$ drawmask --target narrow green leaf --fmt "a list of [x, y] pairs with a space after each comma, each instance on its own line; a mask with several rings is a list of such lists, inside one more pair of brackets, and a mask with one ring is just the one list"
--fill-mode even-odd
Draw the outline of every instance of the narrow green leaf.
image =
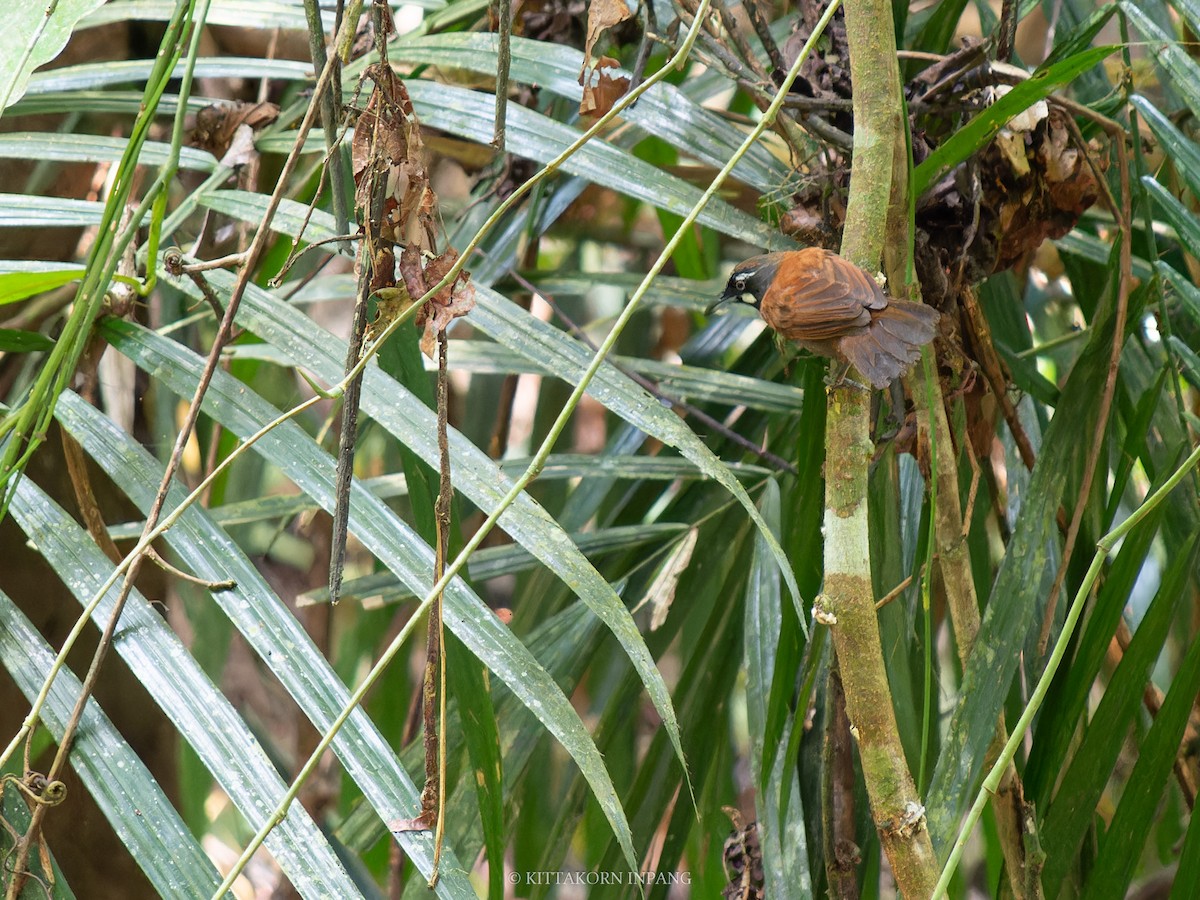
[[[72, 747], [71, 766], [160, 896], [208, 896], [222, 880], [148, 770], [93, 698], [87, 703]], [[39, 633], [9, 598], [0, 591], [0, 659], [15, 683], [30, 702], [39, 692], [56, 656]], [[39, 718], [59, 742], [82, 686], [71, 670], [64, 668], [56, 677]]]
[[[570, 479], [691, 480], [705, 477], [698, 467], [684, 459], [659, 456], [591, 456], [571, 454], [559, 454], [550, 456], [545, 467], [538, 477], [539, 482]], [[317, 504], [305, 495], [271, 495], [225, 504], [208, 511], [214, 522], [226, 527], [294, 516], [317, 509]], [[598, 553], [610, 548], [632, 546], [626, 541], [624, 529], [608, 529], [597, 533], [572, 532], [571, 537], [584, 553]], [[361, 480], [363, 487], [382, 500], [406, 495], [405, 479], [399, 475], [386, 475]], [[741, 479], [760, 481], [772, 474], [771, 470], [750, 464], [729, 462], [730, 470]], [[143, 522], [130, 522], [110, 526], [109, 533], [115, 540], [135, 539], [141, 534]], [[529, 458], [514, 458], [500, 462], [500, 468], [508, 477], [516, 477], [529, 466]], [[656, 526], [633, 526], [631, 533], [645, 534], [647, 541], [659, 538], [658, 529], [674, 530], [676, 526], [660, 525]], [[486, 547], [475, 555], [471, 565], [493, 558]]]
[[451, 631], [447, 636], [445, 665], [449, 690], [457, 700], [463, 735], [472, 769], [466, 781], [476, 792], [480, 823], [487, 855], [488, 881], [488, 897], [501, 897], [504, 892], [504, 860], [507, 837], [504, 825], [502, 754], [498, 726], [486, 667], [470, 655]]
[[[803, 395], [793, 387], [751, 377], [708, 368], [663, 362], [637, 357], [615, 356], [613, 363], [649, 379], [666, 395], [673, 399], [714, 402], [774, 412], [797, 413], [801, 409]], [[552, 376], [561, 375], [553, 366], [499, 344], [477, 340], [451, 340], [449, 352], [449, 366], [454, 371], [484, 374], [534, 373]], [[234, 358], [267, 360], [286, 366], [290, 363], [275, 347], [262, 344], [247, 344], [234, 348], [229, 355]], [[501, 465], [518, 474], [524, 470], [506, 462]], [[425, 360], [426, 369], [432, 371], [435, 367], [433, 360]]]
[[103, 4], [104, 0], [58, 0], [57, 4], [31, 3], [15, 3], [5, 9], [5, 39], [0, 42], [0, 113], [23, 96], [31, 72], [57, 57], [68, 41], [78, 20]]
[[[35, 159], [39, 161], [106, 163], [122, 160], [128, 141], [124, 138], [98, 135], [25, 132], [15, 132], [0, 135], [0, 158], [19, 159]], [[178, 163], [180, 168], [206, 172], [216, 169], [217, 161], [209, 152], [186, 146], [180, 148]], [[160, 167], [170, 159], [170, 144], [146, 141], [137, 160], [139, 165]]]
[[1158, 182], [1149, 176], [1143, 176], [1142, 183], [1148, 194], [1154, 199], [1155, 203], [1164, 214], [1168, 222], [1174, 227], [1179, 238], [1190, 254], [1200, 251], [1200, 225], [1192, 213]]
[[1084, 900], [1125, 897], [1165, 790], [1169, 790], [1173, 767], [1200, 684], [1200, 641], [1192, 641], [1175, 675], [1161, 707], [1139, 748], [1137, 758], [1109, 827], [1100, 841], [1095, 863], [1082, 894]]
[[1179, 853], [1179, 860], [1169, 900], [1190, 900], [1195, 887], [1200, 881], [1200, 816], [1191, 815], [1185, 838]]
[[[1077, 855], [1127, 737], [1141, 710], [1144, 687], [1159, 656], [1195, 563], [1197, 540], [1194, 535], [1179, 551], [1164, 574], [1159, 590], [1137, 627], [1132, 639], [1109, 683], [1068, 769], [1054, 773], [1061, 782], [1048, 809], [1043, 806], [1042, 841], [1047, 857], [1042, 876], [1042, 884], [1047, 896], [1057, 896], [1061, 884]], [[1123, 856], [1136, 857], [1135, 845], [1118, 843]], [[1157, 806], [1159, 797], [1148, 800], [1151, 807]], [[1124, 896], [1122, 887], [1114, 896]], [[1127, 787], [1122, 802], [1129, 796]]]
[[[744, 139], [741, 131], [692, 100], [678, 88], [663, 81], [642, 95], [621, 117], [670, 143], [675, 149], [717, 167], [723, 166]], [[510, 79], [532, 85], [578, 103], [583, 93], [578, 78], [584, 62], [582, 52], [568, 45], [512, 36]], [[391, 58], [495, 74], [499, 40], [494, 33], [457, 32], [402, 37], [390, 51]], [[787, 168], [761, 144], [753, 146], [734, 170], [733, 176], [765, 193], [775, 190], [788, 176]], [[615, 68], [607, 71], [612, 78], [629, 77], [629, 72]]]
[[[702, 190], [641, 160], [612, 143], [592, 140], [561, 165], [563, 171], [684, 216], [689, 213], [701, 196]], [[424, 126], [437, 128], [484, 145], [492, 141], [494, 98], [476, 91], [423, 81], [411, 81], [406, 84], [415, 109]], [[506, 119], [508, 151], [544, 164], [550, 161], [581, 136], [579, 131], [524, 107], [510, 104]], [[701, 224], [756, 246], [774, 250], [796, 247], [795, 243], [774, 228], [718, 199], [713, 199], [697, 219]]]
[[[533, 553], [598, 614], [629, 655], [682, 760], [677, 721], [665, 685], [627, 609], [608, 583], [576, 548], [553, 518], [527, 495], [522, 493], [497, 524]], [[331, 385], [342, 379], [345, 343], [334, 338], [296, 310], [266, 292], [252, 286], [247, 290], [239, 311], [239, 324], [286, 351], [299, 365]], [[362, 410], [417, 453], [427, 464], [436, 466], [440, 453], [436, 440], [436, 416], [404, 387], [371, 366], [364, 372]], [[492, 460], [458, 432], [451, 429], [450, 451], [456, 489], [483, 510], [493, 510], [510, 490], [510, 483]], [[730, 488], [758, 516], [743, 487], [704, 447], [708, 457], [700, 467], [709, 475], [716, 464], [719, 478], [728, 479]], [[212, 272], [209, 282], [219, 289], [228, 291], [233, 277], [226, 272]], [[701, 446], [697, 437], [664, 408], [660, 415]], [[606, 808], [616, 827], [620, 807]]]
[[[800, 607], [800, 595], [789, 561], [744, 488], [728, 469], [688, 426], [645, 391], [610, 365], [604, 365], [598, 371], [588, 390], [588, 394], [633, 425], [672, 447], [729, 490], [747, 512], [766, 541], [779, 566], [802, 621], [805, 617]], [[504, 297], [486, 288], [477, 287], [477, 305], [471, 314], [471, 321], [494, 340], [541, 364], [549, 361], [559, 375], [574, 383], [579, 380], [591, 361], [592, 352], [556, 329], [525, 313]]]
[[1166, 263], [1158, 260], [1155, 265], [1156, 270], [1175, 290], [1181, 302], [1181, 307], [1190, 317], [1196, 326], [1200, 328], [1200, 289], [1193, 284], [1191, 280]]
[[1163, 31], [1136, 3], [1121, 2], [1121, 10], [1149, 44], [1143, 51], [1169, 76], [1168, 83], [1182, 97], [1194, 115], [1200, 115], [1200, 67], [1191, 57], [1187, 49], [1172, 36]]
[[[198, 666], [163, 619], [138, 592], [132, 592], [124, 609], [113, 647], [185, 739], [192, 746], [251, 827], [257, 830], [287, 790], [274, 765], [244, 722]], [[82, 604], [90, 600], [114, 567], [81, 527], [26, 477], [17, 481], [10, 512], [62, 581]], [[285, 818], [266, 839], [266, 846], [298, 891], [305, 895], [352, 898], [360, 895], [327, 841], [301, 805], [294, 802]], [[92, 619], [102, 628], [111, 615], [120, 584], [116, 584], [97, 607]]]
[[1200, 389], [1200, 355], [1175, 335], [1170, 335], [1167, 345], [1182, 365], [1182, 374], [1193, 387]]
[[[661, 391], [674, 398], [695, 401], [709, 401], [776, 412], [797, 413], [802, 405], [802, 395], [793, 388], [764, 380], [717, 370], [634, 357], [613, 356], [613, 363], [652, 380]], [[505, 347], [474, 340], [451, 342], [450, 364], [455, 370], [487, 373], [534, 372], [552, 376], [561, 374], [552, 366]]]
[[[304, 244], [339, 236], [334, 217], [329, 213], [289, 199], [282, 199], [270, 226], [273, 231], [294, 237], [301, 236]], [[200, 205], [256, 225], [264, 220], [269, 198], [261, 194], [234, 190], [219, 190], [202, 194], [198, 197]]]
[[[141, 84], [148, 80], [156, 63], [152, 60], [113, 61], [76, 65], [34, 74], [28, 81], [27, 97], [77, 90], [93, 90], [105, 86], [130, 83]], [[234, 57], [197, 58], [194, 70], [194, 78], [263, 79], [285, 81], [311, 81], [313, 76], [311, 63], [290, 60]], [[183, 62], [172, 73], [172, 79], [183, 75]]]
[[967, 0], [947, 0], [931, 7], [929, 16], [922, 25], [912, 45], [928, 52], [945, 53], [948, 49], [964, 10], [967, 5]]
[[1200, 197], [1200, 151], [1194, 140], [1184, 135], [1155, 105], [1145, 98], [1135, 94], [1130, 99], [1131, 105], [1138, 111], [1154, 133], [1164, 151], [1186, 183], [1194, 196]]
[[94, 201], [12, 194], [0, 194], [0, 227], [86, 227], [101, 224], [105, 204]]
[[49, 349], [54, 346], [54, 341], [40, 333], [14, 329], [0, 328], [0, 352], [25, 353]]
[[1051, 53], [1042, 65], [1051, 65], [1082, 52], [1088, 48], [1104, 26], [1117, 10], [1118, 4], [1110, 1], [1092, 12], [1070, 33], [1055, 32], [1056, 43]]
[[[593, 533], [571, 533], [570, 538], [582, 552], [589, 555], [632, 549], [653, 542], [660, 542], [679, 535], [687, 526], [667, 524], [653, 524], [610, 528]], [[471, 582], [480, 582], [499, 577], [528, 571], [541, 565], [530, 553], [519, 545], [481, 548], [471, 558], [468, 567]], [[391, 573], [381, 572], [344, 581], [341, 593], [342, 600], [372, 598], [379, 603], [399, 603], [414, 598], [414, 594]], [[322, 588], [302, 595], [297, 599], [300, 605], [328, 602], [328, 588]]]
[[[1111, 241], [1103, 241], [1094, 236], [1076, 230], [1053, 242], [1060, 252], [1071, 254], [1102, 265], [1107, 265], [1112, 255], [1113, 245]], [[1146, 279], [1152, 277], [1154, 270], [1150, 263], [1136, 255], [1132, 260], [1132, 272], [1137, 278]]]
[[[243, 29], [279, 29], [295, 31], [306, 31], [303, 7], [299, 3], [282, 0], [212, 0], [206, 16], [206, 24], [232, 26]], [[91, 28], [117, 22], [140, 21], [162, 21], [169, 19], [176, 4], [173, 0], [111, 0], [80, 22], [80, 28]], [[335, 29], [335, 11], [330, 8], [321, 11], [323, 26], [328, 34]]]
[[[772, 686], [781, 662], [796, 664], [792, 654], [779, 646], [785, 632], [783, 600], [778, 569], [763, 539], [756, 538], [746, 591], [744, 641], [747, 680], [746, 695], [752, 777], [757, 788], [755, 797], [766, 897], [811, 896], [814, 889], [808, 867], [807, 841], [798, 776], [794, 765], [789, 765], [786, 751], [796, 720], [794, 711], [788, 709], [782, 732], [768, 739]], [[760, 505], [765, 521], [774, 529], [781, 528], [780, 494], [777, 482], [767, 481]], [[785, 799], [782, 783], [785, 779], [791, 782]]]
[[[949, 722], [927, 796], [929, 829], [940, 858], [948, 853], [955, 829], [976, 787], [987, 750], [1030, 629], [1039, 627], [1046, 597], [1045, 579], [1052, 576], [1051, 544], [1057, 544], [1056, 512], [1070, 485], [1078, 482], [1085, 455], [1078, 452], [1079, 436], [1095, 433], [1097, 408], [1095, 385], [1104, 381], [1107, 371], [1114, 338], [1112, 308], [1107, 306], [1093, 323], [1089, 338], [1062, 391], [1062, 399], [1047, 430], [1027, 488], [1023, 494], [1013, 534], [991, 590], [976, 643], [964, 673], [959, 699]], [[1009, 466], [1011, 492], [1014, 474], [1020, 471], [1020, 463]]]
[[[144, 99], [143, 94], [133, 91], [75, 90], [27, 96], [8, 110], [8, 115], [12, 117], [20, 116], [65, 113], [84, 113], [107, 114], [132, 117], [139, 113]], [[156, 116], [173, 117], [180, 99], [175, 94], [163, 94], [155, 111]], [[187, 112], [193, 114], [211, 104], [209, 98], [190, 95], [187, 102]]]
[[55, 289], [78, 279], [82, 273], [75, 269], [61, 269], [54, 271], [33, 272], [29, 271], [6, 271], [0, 274], [0, 305], [14, 303]]

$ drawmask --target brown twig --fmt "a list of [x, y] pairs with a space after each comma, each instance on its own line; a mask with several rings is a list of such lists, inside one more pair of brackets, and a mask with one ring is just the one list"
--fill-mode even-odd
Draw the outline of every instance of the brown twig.
[[914, 575], [910, 574], [900, 581], [895, 587], [876, 602], [875, 607], [878, 611], [901, 595], [912, 583], [914, 579]]
[[631, 73], [628, 91], [634, 91], [643, 80], [646, 66], [656, 40], [657, 22], [654, 2], [646, 2], [639, 5], [639, 16], [642, 21], [642, 37]]
[[[431, 599], [427, 629], [426, 655], [421, 694], [425, 775], [420, 811], [416, 817], [393, 824], [393, 830], [408, 831], [435, 829], [433, 868], [428, 884], [431, 889], [437, 884], [444, 826], [441, 813], [444, 796], [445, 760], [439, 728], [445, 725], [445, 689], [444, 626], [442, 614], [443, 596], [439, 593]], [[448, 340], [444, 327], [437, 330], [437, 433], [439, 448], [439, 492], [435, 503], [436, 549], [433, 578], [436, 584], [444, 574], [449, 546], [452, 500], [452, 488], [448, 439]]]
[[1092, 483], [1099, 463], [1118, 374], [1121, 353], [1123, 349], [1129, 297], [1132, 287], [1132, 192], [1129, 176], [1129, 161], [1124, 129], [1106, 119], [1101, 127], [1112, 128], [1118, 161], [1120, 186], [1120, 208], [1113, 206], [1110, 210], [1120, 229], [1118, 284], [1109, 363], [1092, 437], [1080, 483], [1077, 502], [1067, 531], [1058, 571], [1048, 598], [1039, 636], [1037, 651], [1039, 660], [1044, 658], [1058, 601], [1084, 514], [1089, 502]]
[[307, 244], [302, 248], [290, 254], [278, 273], [270, 281], [269, 286], [274, 288], [281, 285], [294, 264], [301, 258], [310, 251], [331, 243], [344, 243], [362, 239], [362, 234], [347, 233], [317, 240]]
[[835, 654], [827, 682], [826, 725], [822, 756], [822, 818], [826, 826], [823, 830], [826, 871], [829, 884], [829, 895], [836, 900], [856, 900], [860, 895], [856, 874], [862, 854], [856, 843], [857, 823], [855, 798], [854, 743], [846, 711], [844, 690]]
[[1013, 54], [1019, 9], [1020, 5], [1016, 0], [1003, 0], [997, 28], [997, 36], [996, 58], [1001, 61], [1006, 62], [1010, 61]]
[[745, 0], [743, 7], [749, 20], [765, 50], [772, 66], [779, 72], [786, 72], [789, 67], [778, 46], [763, 13], [759, 0]]
[[[721, 19], [723, 27], [737, 48], [747, 66], [764, 82], [769, 81], [769, 76], [757, 58], [745, 35], [724, 0], [721, 0], [715, 4]], [[781, 68], [786, 70], [786, 66]]]
[[508, 98], [508, 89], [511, 64], [511, 40], [513, 0], [492, 0], [499, 41], [497, 60], [494, 123], [494, 131], [492, 147], [502, 154], [506, 152], [506, 117]]
[[[836, 97], [818, 97], [790, 96], [782, 102], [784, 108], [799, 110], [803, 112], [821, 111], [828, 110], [847, 111], [852, 109], [852, 100]], [[849, 135], [845, 135], [845, 139], [849, 141]]]
[[[363, 177], [368, 179], [369, 208], [361, 210], [363, 239], [359, 249], [358, 288], [343, 371], [350, 373], [360, 362], [368, 323], [369, 299], [375, 285], [382, 283], [393, 284], [395, 280], [395, 255], [390, 243], [381, 234], [389, 192], [388, 180], [381, 176], [379, 155], [385, 139], [380, 135], [386, 118], [378, 113], [371, 118], [369, 161]], [[331, 537], [329, 580], [330, 605], [337, 605], [344, 574], [354, 459], [363, 376], [361, 371], [345, 385], [341, 416], [335, 482], [335, 501]], [[383, 67], [387, 66], [387, 44], [390, 13], [375, 2], [372, 7], [376, 46]], [[383, 98], [384, 92], [377, 82], [372, 98]]]
[[1036, 453], [1008, 393], [1008, 378], [993, 343], [990, 327], [978, 301], [974, 288], [966, 285], [960, 293], [961, 308], [965, 314], [975, 351], [975, 357], [980, 366], [980, 370], [997, 400], [1023, 463], [1028, 470], [1032, 470], [1036, 460]]
[[[439, 593], [430, 605], [426, 665], [436, 668], [438, 675], [437, 694], [440, 706], [435, 721], [427, 711], [425, 718], [426, 746], [430, 744], [429, 731], [433, 730], [435, 763], [431, 773], [427, 756], [427, 780], [432, 783], [434, 790], [431, 806], [436, 819], [433, 871], [428, 883], [429, 888], [436, 886], [445, 825], [442, 809], [445, 795], [445, 760], [444, 742], [439, 739], [444, 736], [446, 705], [446, 661], [444, 653], [443, 595]], [[450, 548], [450, 533], [453, 493], [448, 435], [449, 404], [448, 337], [444, 327], [437, 331], [438, 372], [437, 391], [437, 435], [439, 450], [439, 490], [435, 505], [435, 515], [437, 526], [436, 558], [434, 576], [435, 583], [443, 577]]]
[[[773, 102], [774, 89], [764, 73], [757, 76], [718, 39], [703, 29], [698, 36], [695, 52], [697, 57], [708, 64], [714, 59], [747, 93], [760, 110], [764, 110]], [[804, 146], [804, 140], [797, 130], [797, 122], [786, 116], [779, 116], [775, 121], [775, 126], [795, 151], [799, 154]], [[694, 2], [692, 11], [680, 9], [680, 19], [688, 28], [694, 19]], [[822, 122], [811, 129], [819, 137], [832, 126]], [[848, 150], [852, 141], [846, 136], [843, 147]], [[705, 54], [712, 54], [707, 60]]]
[[109, 534], [108, 529], [95, 498], [87, 468], [86, 459], [81, 447], [71, 434], [64, 429], [60, 429], [60, 437], [68, 474], [75, 496], [76, 504], [89, 535], [96, 544], [115, 565], [120, 563], [122, 555]]
[[[354, 453], [358, 430], [358, 417], [363, 377], [360, 373], [345, 386], [340, 426], [335, 485], [336, 502], [333, 519], [329, 587], [331, 605], [337, 605], [344, 573], [350, 502], [349, 498], [353, 476]], [[372, 278], [371, 241], [365, 241], [362, 248], [362, 273], [354, 309], [345, 362], [345, 371], [349, 372], [358, 364], [362, 351], [367, 325], [367, 312]], [[381, 180], [375, 186], [370, 215], [382, 212], [385, 185]]]
[[[333, 171], [331, 181], [332, 203], [337, 232], [344, 233], [348, 228], [350, 206], [346, 180], [343, 176], [344, 158], [339, 149], [340, 143], [337, 118], [342, 102], [340, 77], [332, 77], [327, 88], [314, 95], [313, 102], [319, 104], [321, 123], [326, 145], [327, 158], [333, 160]], [[325, 37], [318, 0], [304, 0], [304, 5], [311, 57], [316, 70], [323, 70], [328, 62]], [[341, 72], [341, 61], [336, 54], [332, 54], [335, 76]], [[323, 177], [330, 167], [326, 166], [321, 169]]]

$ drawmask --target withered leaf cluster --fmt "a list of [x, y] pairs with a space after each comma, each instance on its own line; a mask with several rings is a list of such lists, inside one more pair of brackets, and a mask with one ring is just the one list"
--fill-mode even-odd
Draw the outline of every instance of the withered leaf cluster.
[[[376, 332], [431, 289], [447, 274], [458, 258], [453, 247], [437, 254], [437, 198], [431, 187], [420, 127], [404, 84], [389, 65], [379, 63], [369, 67], [365, 75], [375, 84], [366, 107], [359, 117], [351, 148], [352, 166], [356, 189], [356, 202], [371, 252], [371, 292], [381, 294], [380, 316], [372, 327]], [[415, 319], [423, 331], [420, 348], [430, 357], [433, 352], [437, 331], [445, 328], [453, 318], [466, 314], [474, 306], [474, 289], [465, 270], [424, 304]], [[396, 280], [395, 246], [403, 246], [400, 256], [400, 285]]]
[[[1084, 142], [1071, 116], [1052, 102], [1041, 102], [1011, 121], [987, 147], [952, 171], [916, 201], [915, 264], [925, 301], [943, 309], [952, 306], [960, 290], [993, 274], [1025, 264], [1043, 241], [1064, 236], [1101, 194], [1095, 175], [1108, 165], [1099, 145]], [[991, 63], [981, 40], [965, 40], [961, 49], [915, 73], [904, 88], [910, 116], [914, 164], [920, 165], [939, 145], [1009, 90], [1015, 76], [1012, 67]], [[803, 165], [780, 227], [804, 242], [835, 246], [843, 224], [852, 161], [843, 149], [828, 146]], [[824, 48], [807, 62], [793, 92], [830, 103], [827, 110], [813, 112], [811, 107], [797, 114], [797, 122], [805, 127], [819, 124], [852, 133], [853, 122], [848, 110], [835, 102], [851, 97], [844, 33], [838, 18], [824, 37]], [[811, 29], [810, 14], [819, 14], [821, 3], [805, 2], [798, 20], [797, 31], [784, 46], [784, 57], [790, 60]], [[820, 142], [821, 128], [809, 128]]]
[[628, 77], [614, 77], [606, 70], [619, 68], [618, 60], [602, 55], [593, 66], [589, 65], [595, 46], [605, 32], [633, 16], [625, 0], [594, 0], [589, 4], [583, 63], [578, 80], [583, 89], [583, 93], [580, 105], [580, 114], [584, 116], [600, 116], [606, 114], [629, 87]]
[[420, 129], [404, 84], [389, 66], [378, 62], [368, 68], [366, 75], [374, 84], [367, 106], [359, 116], [351, 147], [352, 168], [356, 187], [356, 205], [360, 211], [371, 211], [376, 190], [382, 187], [383, 207], [381, 218], [369, 221], [369, 227], [378, 228], [377, 236], [395, 244], [416, 241], [422, 250], [432, 251], [436, 244], [436, 198], [429, 184]]
[[[1083, 213], [1099, 199], [1100, 189], [1095, 176], [1108, 165], [1099, 145], [1084, 143], [1071, 117], [1060, 107], [1042, 102], [1015, 118], [978, 154], [947, 175], [918, 200], [916, 215], [919, 242], [927, 256], [921, 267], [930, 276], [925, 288], [927, 302], [943, 303], [962, 288], [997, 273], [1024, 265], [1045, 240], [1062, 237], [1074, 227]], [[958, 124], [1002, 97], [1009, 85], [998, 82], [979, 84], [972, 78], [992, 71], [985, 61], [973, 75], [952, 86], [947, 99], [914, 114], [913, 161], [919, 164], [935, 146], [930, 141], [930, 130], [940, 127], [939, 117], [951, 116]]]

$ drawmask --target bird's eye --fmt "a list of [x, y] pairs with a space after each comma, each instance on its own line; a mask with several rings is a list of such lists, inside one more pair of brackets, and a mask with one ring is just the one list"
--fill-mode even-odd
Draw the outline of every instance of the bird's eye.
[[746, 289], [746, 278], [743, 276], [738, 276], [735, 280], [734, 285], [736, 290], [740, 293], [744, 292]]

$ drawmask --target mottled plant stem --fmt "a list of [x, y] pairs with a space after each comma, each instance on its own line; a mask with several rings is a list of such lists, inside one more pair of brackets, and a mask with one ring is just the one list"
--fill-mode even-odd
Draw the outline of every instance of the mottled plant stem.
[[[884, 663], [870, 575], [867, 503], [867, 467], [873, 451], [868, 429], [869, 394], [845, 385], [829, 393], [826, 444], [826, 484], [824, 593], [815, 612], [830, 625], [846, 697], [846, 708], [858, 745], [873, 817], [899, 889], [906, 898], [928, 898], [936, 882], [938, 870], [921, 805], [901, 745]], [[842, 250], [844, 257], [870, 271], [878, 271], [884, 247], [895, 155], [902, 140], [900, 86], [890, 2], [886, 0], [847, 0], [845, 14], [853, 87], [854, 129], [854, 165]]]

